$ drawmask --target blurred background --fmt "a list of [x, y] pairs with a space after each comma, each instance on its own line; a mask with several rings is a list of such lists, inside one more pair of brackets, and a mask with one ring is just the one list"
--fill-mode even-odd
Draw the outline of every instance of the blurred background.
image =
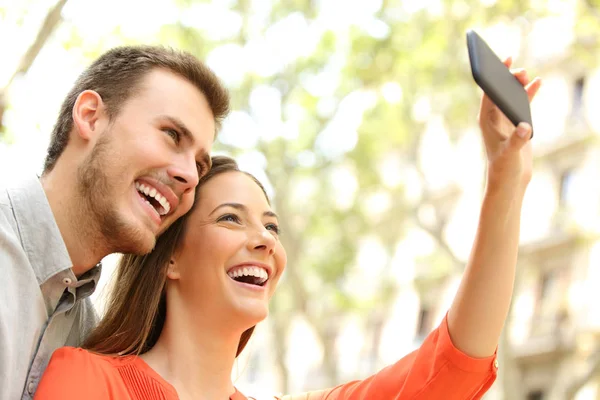
[[[485, 164], [476, 120], [481, 93], [470, 75], [465, 39], [466, 29], [475, 29], [501, 58], [513, 55], [515, 67], [526, 67], [531, 77], [538, 75], [546, 81], [533, 104], [535, 169], [523, 211], [522, 244], [514, 299], [499, 350], [499, 377], [485, 399], [600, 399], [600, 0], [287, 0], [223, 0], [211, 2], [186, 0], [107, 0], [100, 2], [80, 0], [0, 0], [0, 181], [10, 182], [41, 170], [50, 133], [63, 98], [80, 72], [103, 51], [120, 44], [157, 43], [188, 50], [206, 62], [231, 90], [233, 106], [215, 145], [215, 153], [230, 154], [266, 184], [281, 222], [289, 263], [271, 306], [270, 318], [261, 324], [233, 372], [236, 385], [247, 394], [285, 393], [322, 388], [370, 375], [418, 347], [427, 334], [440, 323], [454, 295], [473, 241], [485, 177]], [[109, 256], [95, 301], [102, 312], [104, 289], [118, 256]]]

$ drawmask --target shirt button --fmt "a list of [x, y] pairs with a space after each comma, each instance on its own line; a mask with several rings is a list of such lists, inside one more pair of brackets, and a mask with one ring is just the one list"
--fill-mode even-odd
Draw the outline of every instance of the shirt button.
[[29, 394], [33, 394], [35, 387], [35, 386], [34, 382], [30, 381], [32, 382], [29, 382], [28, 386], [28, 390]]
[[495, 359], [493, 364], [495, 369], [498, 369], [499, 365], [498, 361], [499, 360]]
[[64, 277], [63, 282], [66, 285], [70, 285], [72, 282], [73, 281], [69, 278], [65, 278]]

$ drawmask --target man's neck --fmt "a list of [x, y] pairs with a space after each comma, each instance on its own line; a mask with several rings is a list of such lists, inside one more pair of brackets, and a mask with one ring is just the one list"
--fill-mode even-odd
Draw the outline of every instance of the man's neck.
[[[215, 399], [229, 399], [235, 390], [231, 380], [231, 375], [233, 367], [241, 333], [232, 332], [229, 327], [211, 327], [210, 323], [202, 323], [210, 320], [204, 317], [185, 315], [181, 311], [167, 316], [163, 330], [155, 346], [148, 352], [141, 356], [145, 362], [176, 388], [180, 399], [198, 399], [202, 400]], [[190, 325], [190, 321], [200, 321], [200, 324]]]
[[98, 264], [109, 252], [102, 244], [101, 234], [87, 213], [75, 186], [76, 178], [75, 173], [67, 174], [59, 170], [58, 164], [51, 173], [45, 174], [41, 177], [41, 183], [73, 265], [72, 269], [76, 276], [80, 276]]

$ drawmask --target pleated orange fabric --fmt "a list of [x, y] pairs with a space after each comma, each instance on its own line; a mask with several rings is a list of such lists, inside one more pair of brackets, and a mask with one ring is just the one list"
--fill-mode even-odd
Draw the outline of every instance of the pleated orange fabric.
[[[479, 400], [496, 379], [498, 366], [495, 354], [487, 358], [475, 359], [463, 353], [452, 344], [448, 330], [446, 317], [440, 326], [432, 332], [418, 349], [377, 373], [365, 379], [346, 383], [330, 389], [293, 395], [284, 399], [338, 400]], [[95, 354], [79, 348], [63, 347], [54, 353], [37, 390], [35, 400], [57, 399], [66, 400], [84, 399], [89, 400], [179, 400], [175, 388], [165, 380], [138, 356], [115, 357]], [[230, 396], [230, 400], [248, 400], [238, 390]]]

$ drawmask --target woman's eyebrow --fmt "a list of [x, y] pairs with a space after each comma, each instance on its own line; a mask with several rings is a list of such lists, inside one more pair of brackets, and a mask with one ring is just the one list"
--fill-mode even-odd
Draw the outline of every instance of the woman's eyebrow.
[[[224, 207], [229, 207], [245, 212], [247, 212], [247, 207], [244, 205], [239, 203], [235, 203], [227, 202], [229, 203], [225, 203], [221, 204], [214, 209], [209, 215], [210, 216], [220, 209]], [[272, 217], [278, 219], [278, 215], [275, 212], [271, 211], [265, 211], [262, 216]]]
[[213, 214], [221, 208], [226, 207], [231, 207], [237, 209], [241, 211], [247, 211], [247, 207], [242, 204], [238, 203], [223, 203], [216, 207], [209, 215], [209, 216]]
[[274, 212], [270, 211], [267, 211], [263, 213], [263, 216], [272, 217], [278, 219], [279, 219], [278, 215]]

